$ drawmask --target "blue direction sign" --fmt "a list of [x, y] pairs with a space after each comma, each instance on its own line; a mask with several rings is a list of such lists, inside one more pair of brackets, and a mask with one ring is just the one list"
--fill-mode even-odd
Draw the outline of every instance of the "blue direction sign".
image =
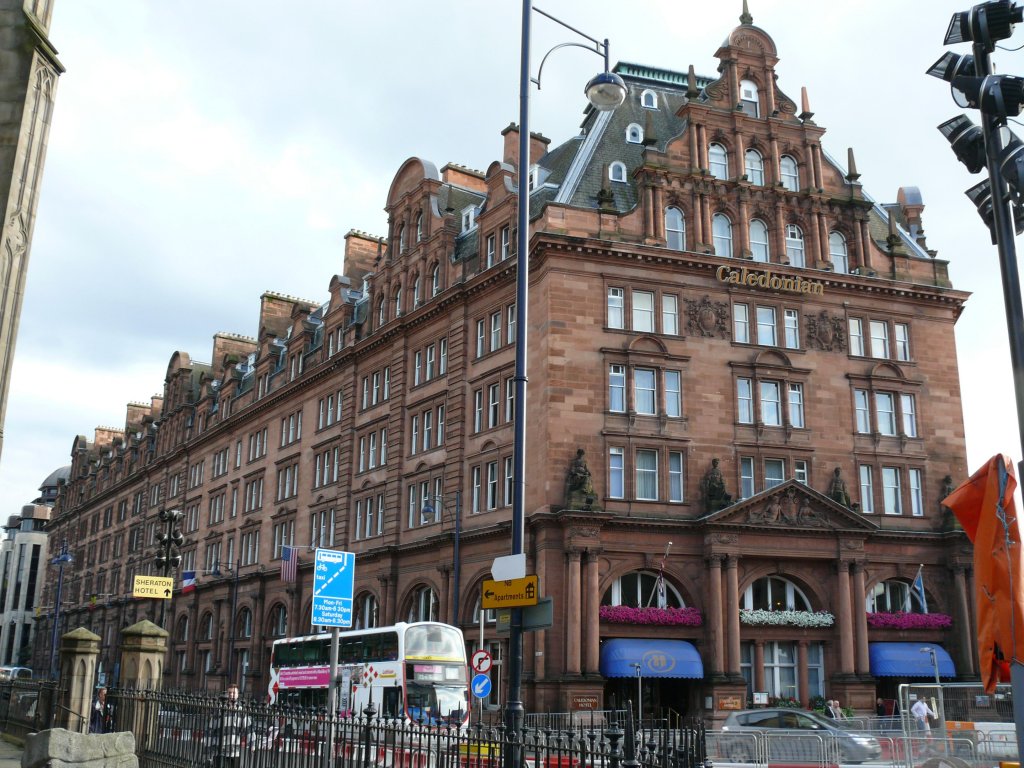
[[474, 696], [481, 699], [486, 698], [490, 694], [492, 685], [489, 676], [481, 673], [474, 676], [471, 683], [472, 692]]
[[336, 627], [349, 627], [352, 623], [352, 612], [355, 558], [355, 553], [323, 549], [317, 549], [315, 553], [314, 583], [312, 603], [312, 618], [310, 622], [314, 625]]

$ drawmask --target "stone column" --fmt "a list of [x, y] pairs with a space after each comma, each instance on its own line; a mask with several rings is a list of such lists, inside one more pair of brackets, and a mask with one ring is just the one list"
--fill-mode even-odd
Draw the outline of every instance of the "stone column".
[[803, 639], [798, 641], [798, 680], [799, 700], [804, 708], [808, 707], [810, 698], [809, 691], [808, 650], [808, 641]]
[[664, 191], [662, 186], [653, 186], [653, 219], [654, 235], [658, 240], [662, 241], [666, 238], [664, 212], [665, 208]]
[[725, 667], [724, 662], [724, 643], [722, 597], [722, 584], [721, 565], [723, 556], [715, 554], [709, 558], [708, 597], [709, 612], [708, 623], [708, 629], [710, 636], [711, 658], [711, 671], [712, 677], [723, 674]]
[[840, 636], [840, 672], [845, 675], [852, 675], [854, 668], [854, 654], [853, 629], [851, 616], [849, 562], [840, 562], [838, 565], [837, 594], [838, 631]]
[[652, 185], [647, 180], [640, 189], [642, 197], [644, 238], [652, 238], [656, 237], [654, 225], [655, 211], [655, 203]]
[[727, 673], [731, 676], [740, 676], [740, 651], [741, 645], [740, 636], [738, 573], [738, 558], [734, 555], [729, 555], [726, 564], [726, 604], [728, 627], [728, 662]]
[[965, 568], [958, 565], [953, 568], [955, 591], [956, 621], [958, 641], [960, 652], [957, 662], [957, 668], [962, 670], [961, 675], [977, 675], [977, 657], [974, 637], [972, 632], [966, 583]]
[[751, 251], [749, 233], [749, 216], [748, 212], [749, 206], [745, 193], [740, 197], [739, 206], [739, 213], [740, 221], [737, 228], [734, 233], [734, 238], [737, 242], [738, 247], [733, 255], [738, 257], [744, 256]]
[[580, 643], [581, 629], [578, 618], [581, 614], [581, 577], [580, 568], [581, 554], [579, 550], [572, 550], [567, 555], [567, 572], [566, 577], [567, 597], [566, 608], [567, 612], [565, 629], [566, 635], [566, 674], [579, 675], [581, 671], [581, 654]]
[[854, 580], [853, 585], [853, 615], [856, 632], [856, 650], [855, 654], [856, 662], [855, 671], [861, 675], [870, 675], [870, 667], [866, 603], [865, 568], [863, 563], [858, 562], [853, 565]]
[[600, 598], [599, 589], [599, 553], [588, 550], [586, 554], [584, 581], [584, 599], [586, 609], [584, 613], [584, 663], [586, 672], [590, 674], [597, 674], [599, 670], [599, 650], [600, 636], [599, 613]]
[[868, 224], [866, 220], [862, 220], [858, 222], [858, 252], [862, 261], [862, 266], [867, 269], [872, 267], [870, 251], [870, 237], [868, 229]]
[[753, 666], [753, 675], [752, 680], [755, 692], [766, 691], [765, 678], [764, 651], [764, 641], [759, 639], [754, 641], [754, 653], [752, 662]]
[[94, 685], [101, 638], [82, 626], [63, 635], [60, 644], [60, 658], [61, 680], [63, 688], [59, 694], [60, 706], [56, 715], [56, 724], [70, 731], [84, 733], [88, 732]]
[[[121, 686], [143, 690], [159, 690], [162, 686], [163, 670], [168, 638], [168, 632], [146, 619], [122, 630], [121, 673]], [[155, 737], [158, 726], [156, 707], [134, 707], [129, 721], [127, 713], [117, 714], [116, 730], [131, 730], [144, 745]]]

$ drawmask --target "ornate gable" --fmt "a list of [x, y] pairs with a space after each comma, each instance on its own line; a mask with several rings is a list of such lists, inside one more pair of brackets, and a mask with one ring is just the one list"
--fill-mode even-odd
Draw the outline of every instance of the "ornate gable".
[[876, 524], [824, 495], [795, 480], [788, 480], [782, 484], [709, 515], [703, 522], [709, 524], [730, 526], [752, 526], [776, 529], [877, 531]]

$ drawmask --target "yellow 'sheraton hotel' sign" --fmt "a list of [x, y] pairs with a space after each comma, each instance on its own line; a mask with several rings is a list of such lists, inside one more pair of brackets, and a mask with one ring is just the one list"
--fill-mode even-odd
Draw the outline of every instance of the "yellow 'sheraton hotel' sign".
[[821, 282], [806, 280], [798, 276], [780, 276], [768, 271], [759, 271], [749, 270], [745, 267], [738, 269], [733, 269], [726, 266], [719, 266], [716, 271], [716, 276], [719, 281], [724, 283], [772, 289], [801, 294], [824, 295], [824, 287]]

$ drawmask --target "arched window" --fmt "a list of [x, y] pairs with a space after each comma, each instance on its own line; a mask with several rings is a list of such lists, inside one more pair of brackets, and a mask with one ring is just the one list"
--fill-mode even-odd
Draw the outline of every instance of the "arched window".
[[634, 571], [616, 579], [602, 597], [601, 605], [637, 607], [681, 608], [686, 605], [675, 588], [655, 572], [647, 571]]
[[800, 267], [805, 267], [805, 251], [804, 236], [802, 231], [799, 226], [792, 224], [786, 225], [786, 255], [791, 266]]
[[725, 179], [729, 179], [728, 156], [727, 151], [723, 145], [716, 143], [711, 143], [708, 149], [709, 171], [714, 178]]
[[758, 262], [767, 263], [770, 261], [770, 250], [767, 225], [759, 219], [754, 219], [750, 221], [749, 230], [749, 238], [751, 251], [753, 260]]
[[792, 157], [784, 154], [780, 159], [780, 180], [784, 188], [789, 191], [795, 192], [799, 192], [799, 175], [797, 161]]
[[357, 597], [354, 607], [353, 629], [366, 629], [379, 626], [378, 622], [379, 614], [378, 604], [375, 596], [370, 593], [366, 592]]
[[740, 104], [743, 112], [753, 117], [760, 117], [758, 86], [752, 81], [744, 79], [740, 84]]
[[432, 270], [431, 275], [431, 295], [436, 296], [440, 291], [440, 269], [439, 265], [435, 265]]
[[422, 216], [422, 212], [418, 212], [416, 217], [415, 224], [415, 228], [416, 242], [421, 242], [423, 238]]
[[791, 611], [811, 611], [810, 602], [801, 590], [794, 584], [785, 578], [774, 576], [759, 579], [749, 586], [743, 595], [741, 607], [746, 610]]
[[413, 282], [413, 307], [414, 309], [420, 306], [421, 302], [421, 281], [419, 276], [417, 275]]
[[895, 579], [891, 579], [874, 585], [866, 599], [866, 610], [870, 613], [893, 613], [897, 612], [912, 613], [927, 613], [926, 607], [922, 604], [919, 592], [911, 587], [910, 583]]
[[407, 615], [407, 621], [411, 622], [420, 621], [438, 621], [438, 600], [436, 595], [430, 587], [424, 586], [415, 590], [410, 599], [409, 609]]
[[287, 636], [288, 632], [287, 617], [287, 610], [284, 605], [278, 604], [271, 613], [270, 635], [273, 637], [282, 637]]
[[716, 256], [732, 257], [732, 232], [731, 221], [725, 214], [714, 214], [712, 221], [712, 228], [714, 252]]
[[616, 161], [609, 165], [609, 180], [615, 182], [626, 182], [626, 168], [623, 162]]
[[760, 186], [764, 186], [764, 173], [763, 158], [758, 150], [750, 149], [745, 152], [745, 173], [749, 181], [754, 184]]
[[833, 265], [833, 268], [836, 273], [845, 274], [849, 273], [849, 260], [846, 240], [841, 233], [834, 231], [829, 234], [829, 247], [830, 259]]
[[634, 123], [629, 125], [626, 130], [626, 141], [629, 143], [642, 143], [643, 139], [643, 130], [640, 125]]
[[180, 616], [176, 626], [175, 637], [176, 641], [185, 643], [184, 642], [188, 642], [189, 626], [188, 614]]
[[[474, 605], [473, 612], [473, 623], [479, 626], [482, 600], [478, 597]], [[496, 609], [486, 609], [484, 612], [484, 622], [488, 624], [495, 624], [497, 619]]]
[[213, 640], [213, 617], [211, 613], [206, 613], [201, 620], [200, 624], [201, 630], [199, 639], [205, 641]]
[[400, 317], [402, 313], [402, 298], [401, 285], [395, 291], [393, 300], [394, 316], [396, 318]]
[[658, 105], [658, 98], [656, 93], [651, 90], [644, 90], [641, 95], [641, 103], [644, 108], [656, 109]]
[[377, 311], [377, 326], [380, 327], [384, 325], [386, 317], [385, 316], [385, 301], [383, 297], [381, 297], [378, 302]]
[[406, 235], [405, 226], [403, 223], [399, 228], [399, 254], [404, 253], [406, 249]]
[[667, 247], [674, 250], [685, 250], [685, 219], [681, 209], [674, 207], [668, 207], [665, 212], [665, 223]]
[[239, 612], [236, 625], [236, 637], [244, 639], [251, 638], [252, 634], [252, 612], [246, 607]]

